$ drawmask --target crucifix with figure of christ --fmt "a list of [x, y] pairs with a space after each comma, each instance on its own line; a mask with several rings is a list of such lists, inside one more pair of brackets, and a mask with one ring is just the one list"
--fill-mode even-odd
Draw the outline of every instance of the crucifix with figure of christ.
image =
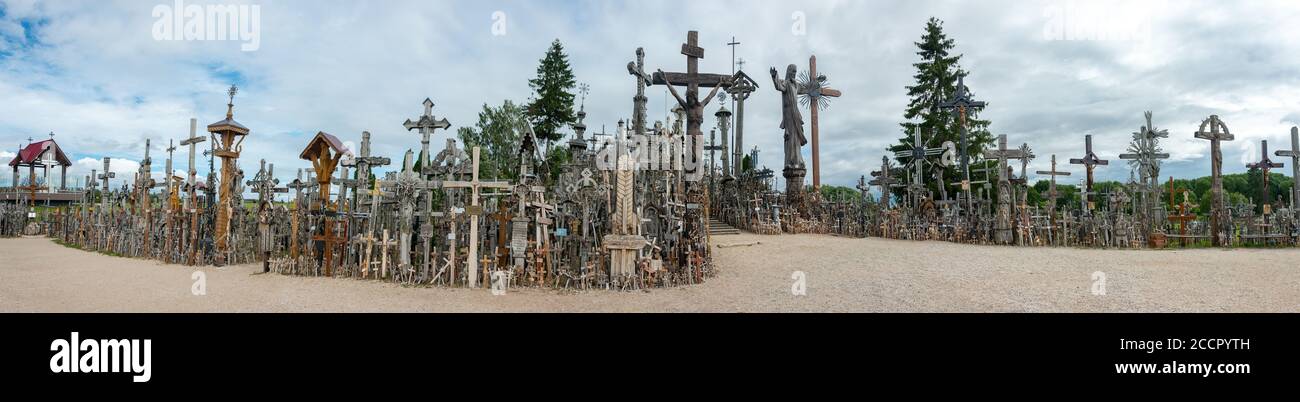
[[970, 188], [971, 182], [969, 164], [970, 155], [968, 147], [969, 143], [968, 132], [966, 125], [968, 110], [980, 111], [987, 106], [987, 102], [974, 100], [964, 84], [964, 74], [958, 76], [958, 81], [952, 98], [939, 104], [939, 108], [948, 111], [956, 111], [958, 115], [957, 122], [960, 128], [961, 166], [964, 177], [961, 190], [965, 191], [968, 211], [973, 211], [972, 206], [973, 202]]
[[1086, 173], [1084, 195], [1083, 205], [1087, 207], [1082, 212], [1085, 216], [1090, 214], [1090, 210], [1093, 208], [1094, 202], [1089, 199], [1091, 195], [1096, 194], [1093, 192], [1094, 174], [1093, 174], [1095, 166], [1107, 166], [1110, 161], [1101, 159], [1093, 152], [1092, 145], [1092, 135], [1085, 135], [1085, 154], [1083, 158], [1071, 158], [1068, 163], [1075, 164], [1084, 165]]
[[[652, 84], [666, 86], [669, 91], [687, 115], [687, 134], [691, 136], [696, 145], [704, 145], [698, 140], [702, 134], [701, 128], [705, 106], [709, 104], [720, 89], [729, 87], [733, 81], [730, 75], [701, 73], [698, 70], [699, 59], [704, 58], [704, 49], [698, 46], [698, 31], [688, 31], [687, 42], [682, 45], [681, 53], [687, 57], [687, 73], [668, 73], [658, 70], [652, 77]], [[699, 87], [712, 87], [712, 91], [702, 100], [699, 99]], [[684, 97], [676, 91], [675, 86], [686, 86], [687, 90]], [[696, 160], [700, 159], [697, 153]]]
[[1261, 140], [1261, 158], [1258, 162], [1247, 164], [1246, 167], [1252, 169], [1258, 169], [1262, 172], [1261, 202], [1263, 214], [1271, 214], [1269, 178], [1270, 172], [1272, 168], [1280, 168], [1285, 166], [1281, 163], [1272, 162], [1269, 158], [1268, 149], [1268, 144], [1266, 140]]
[[[652, 80], [653, 85], [665, 85], [687, 116], [687, 126], [686, 133], [689, 137], [686, 143], [692, 147], [689, 154], [694, 162], [694, 171], [687, 175], [694, 180], [688, 179], [686, 183], [686, 191], [688, 202], [699, 202], [700, 192], [698, 181], [704, 168], [700, 162], [703, 158], [701, 126], [703, 122], [704, 109], [713, 99], [720, 89], [730, 87], [733, 77], [729, 75], [719, 74], [699, 73], [698, 62], [704, 57], [704, 49], [698, 45], [698, 31], [688, 31], [687, 40], [681, 47], [681, 53], [687, 57], [687, 71], [683, 73], [666, 73], [660, 70], [653, 75]], [[688, 209], [683, 230], [686, 234], [694, 232], [700, 224], [698, 217], [699, 209]], [[702, 100], [699, 99], [699, 87], [710, 87], [714, 89]], [[676, 90], [675, 86], [685, 86], [687, 89], [684, 97]]]
[[1234, 140], [1235, 138], [1226, 124], [1216, 115], [1212, 115], [1208, 118], [1203, 120], [1198, 129], [1194, 134], [1194, 138], [1208, 140], [1211, 144], [1211, 210], [1210, 214], [1211, 228], [1210, 232], [1213, 246], [1217, 247], [1226, 245], [1230, 242], [1231, 224], [1230, 217], [1224, 203], [1221, 142]]

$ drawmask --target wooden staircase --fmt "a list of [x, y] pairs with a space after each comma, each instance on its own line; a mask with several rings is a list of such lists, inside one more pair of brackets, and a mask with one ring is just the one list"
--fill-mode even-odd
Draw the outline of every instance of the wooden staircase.
[[736, 235], [741, 234], [739, 230], [713, 217], [710, 217], [709, 222], [709, 233], [714, 236], [723, 235]]

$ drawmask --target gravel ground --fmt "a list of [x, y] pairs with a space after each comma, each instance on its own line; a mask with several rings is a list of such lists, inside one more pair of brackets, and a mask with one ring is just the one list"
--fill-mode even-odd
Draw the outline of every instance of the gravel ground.
[[[206, 273], [206, 295], [191, 294], [193, 268], [101, 255], [62, 247], [45, 238], [0, 239], [0, 312], [1300, 312], [1300, 249], [1261, 249], [1161, 251], [1130, 251], [976, 246], [947, 243], [844, 238], [816, 235], [744, 235], [715, 237], [714, 244], [727, 245], [761, 242], [757, 245], [714, 249], [720, 274], [701, 285], [637, 292], [590, 291], [581, 293], [534, 289], [512, 289], [504, 296], [494, 296], [486, 290], [411, 288], [372, 281], [261, 275], [259, 265], [201, 269]], [[1106, 295], [1092, 294], [1094, 270], [1106, 273]], [[793, 296], [794, 271], [803, 271], [807, 295]]]

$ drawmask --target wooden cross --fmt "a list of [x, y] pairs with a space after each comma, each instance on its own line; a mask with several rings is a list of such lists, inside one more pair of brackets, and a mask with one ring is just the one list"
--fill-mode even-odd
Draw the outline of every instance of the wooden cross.
[[1017, 149], [1007, 148], [1007, 139], [1005, 134], [998, 137], [998, 149], [985, 150], [982, 155], [986, 158], [998, 160], [999, 166], [998, 171], [1001, 177], [1000, 180], [1010, 180], [1010, 178], [1004, 173], [1008, 171], [1008, 160], [1015, 159], [1023, 160], [1032, 156], [1025, 152], [1028, 147]]
[[1292, 206], [1292, 210], [1296, 210], [1295, 202], [1300, 199], [1300, 128], [1291, 127], [1291, 149], [1287, 150], [1279, 150], [1275, 152], [1275, 156], [1288, 157], [1292, 158], [1293, 177], [1294, 183], [1291, 189], [1292, 194], [1291, 198]]
[[1056, 155], [1054, 153], [1051, 157], [1051, 170], [1045, 171], [1037, 171], [1036, 174], [1049, 176], [1048, 205], [1052, 215], [1053, 225], [1055, 225], [1055, 220], [1056, 202], [1059, 194], [1056, 187], [1056, 176], [1070, 176], [1071, 172], [1057, 171]]
[[[224, 120], [208, 125], [207, 129], [213, 140], [212, 155], [222, 159], [221, 181], [216, 183], [220, 201], [222, 205], [217, 208], [217, 218], [214, 229], [216, 257], [216, 265], [224, 265], [226, 256], [229, 251], [230, 233], [229, 233], [232, 210], [241, 196], [234, 193], [237, 184], [234, 177], [238, 171], [237, 162], [242, 150], [242, 143], [250, 132], [248, 128], [237, 122], [233, 118], [233, 98], [237, 92], [237, 88], [232, 85], [228, 92], [230, 99], [226, 116]], [[209, 187], [214, 185], [210, 179]]]
[[1095, 166], [1107, 166], [1110, 161], [1101, 159], [1093, 152], [1091, 135], [1085, 135], [1085, 154], [1083, 158], [1074, 158], [1070, 159], [1069, 163], [1083, 165], [1086, 171], [1085, 193], [1093, 195], [1094, 171]]
[[[110, 172], [110, 164], [111, 158], [107, 157], [103, 157], [103, 173], [99, 173], [98, 179], [103, 181], [103, 192], [108, 192], [110, 188], [109, 180], [116, 177], [115, 172]], [[107, 212], [109, 208], [109, 198], [101, 194], [102, 210]]]
[[[367, 131], [363, 131], [359, 155], [353, 159], [357, 172], [357, 188], [365, 189], [371, 187], [370, 178], [372, 168], [391, 164], [391, 160], [386, 157], [371, 156], [370, 138], [371, 134]], [[363, 204], [365, 198], [361, 198]], [[361, 191], [360, 195], [365, 193]]]
[[809, 124], [811, 135], [811, 150], [813, 169], [812, 181], [814, 191], [820, 188], [819, 160], [819, 143], [818, 110], [827, 106], [822, 97], [841, 97], [841, 91], [824, 86], [826, 81], [825, 75], [817, 75], [816, 55], [810, 56], [809, 67], [809, 79], [799, 91], [800, 95], [807, 96], [809, 100], [810, 114]]
[[1222, 176], [1222, 163], [1221, 142], [1235, 140], [1234, 135], [1230, 133], [1228, 126], [1222, 122], [1217, 115], [1212, 115], [1204, 120], [1194, 134], [1195, 138], [1208, 140], [1211, 144], [1212, 191], [1211, 218], [1211, 226], [1212, 244], [1217, 247], [1225, 245], [1230, 229], [1226, 227], [1230, 221], [1224, 203]]
[[998, 160], [999, 185], [998, 216], [998, 240], [1002, 243], [1010, 243], [1011, 207], [1010, 199], [1011, 194], [1002, 194], [1002, 192], [1011, 190], [1010, 182], [1012, 169], [1007, 164], [1008, 159], [1018, 159], [1023, 160], [1031, 156], [1022, 149], [1007, 149], [1007, 138], [1005, 134], [998, 137], [998, 149], [984, 150], [983, 157]]
[[[424, 110], [418, 121], [406, 120], [403, 125], [408, 131], [418, 129], [422, 137], [421, 146], [422, 151], [419, 156], [422, 169], [421, 178], [431, 169], [429, 161], [430, 155], [430, 137], [436, 129], [447, 129], [451, 126], [447, 119], [436, 119], [432, 113], [434, 103], [427, 97], [423, 102]], [[434, 185], [427, 185], [423, 188], [427, 189], [425, 208], [425, 222], [432, 222], [433, 197]], [[428, 242], [425, 240], [424, 262], [430, 268]]]
[[[657, 85], [665, 85], [687, 114], [687, 134], [699, 137], [702, 133], [700, 128], [703, 122], [703, 109], [712, 99], [719, 89], [729, 87], [733, 79], [730, 75], [699, 73], [698, 68], [699, 59], [704, 58], [704, 49], [698, 46], [698, 31], [689, 31], [686, 42], [681, 46], [681, 54], [687, 56], [687, 73], [666, 73], [660, 70], [652, 76], [652, 84]], [[709, 87], [714, 88], [703, 101], [699, 100], [699, 87]], [[675, 86], [686, 86], [687, 90], [684, 98], [676, 92]]]
[[379, 278], [387, 278], [388, 274], [389, 258], [390, 248], [396, 245], [397, 241], [394, 239], [390, 239], [389, 233], [388, 229], [383, 229], [382, 240], [377, 244], [382, 248], [381, 257], [381, 262]]
[[471, 188], [471, 206], [466, 210], [470, 217], [470, 240], [469, 253], [467, 257], [468, 266], [467, 271], [468, 287], [476, 287], [476, 274], [478, 270], [478, 226], [482, 210], [480, 203], [480, 189], [484, 188], [503, 189], [511, 188], [509, 182], [490, 181], [479, 181], [480, 147], [475, 146], [472, 151], [472, 170], [472, 181], [443, 181], [443, 188]]
[[1280, 168], [1285, 166], [1281, 163], [1272, 162], [1269, 158], [1267, 140], [1261, 140], [1261, 158], [1258, 162], [1247, 164], [1246, 167], [1253, 169], [1259, 169], [1262, 174], [1261, 200], [1263, 205], [1265, 205], [1265, 213], [1268, 213], [1268, 206], [1270, 202], [1271, 195], [1269, 189], [1269, 175], [1272, 168]]
[[323, 132], [318, 132], [301, 154], [300, 158], [311, 162], [315, 171], [319, 194], [318, 195], [319, 206], [316, 212], [323, 218], [321, 234], [312, 236], [312, 240], [322, 243], [323, 251], [321, 255], [322, 263], [326, 276], [332, 276], [333, 261], [333, 250], [335, 245], [346, 240], [336, 236], [335, 229], [335, 220], [329, 216], [337, 211], [330, 208], [330, 188], [333, 174], [340, 161], [347, 152], [335, 136]]

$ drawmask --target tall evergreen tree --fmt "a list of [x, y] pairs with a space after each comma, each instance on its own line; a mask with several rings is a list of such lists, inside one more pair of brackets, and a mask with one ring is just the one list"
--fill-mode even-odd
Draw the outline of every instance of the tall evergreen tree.
[[[921, 61], [913, 64], [916, 69], [914, 76], [915, 84], [906, 87], [910, 100], [904, 115], [904, 122], [900, 123], [902, 135], [897, 144], [890, 147], [889, 152], [909, 151], [913, 141], [915, 128], [920, 130], [926, 147], [937, 147], [945, 141], [951, 141], [958, 146], [958, 159], [960, 159], [961, 128], [955, 112], [951, 113], [938, 109], [938, 104], [947, 100], [955, 93], [958, 78], [968, 74], [958, 65], [962, 55], [953, 55], [949, 53], [955, 46], [955, 41], [947, 37], [943, 30], [943, 22], [933, 17], [927, 21], [921, 41], [915, 42]], [[988, 130], [990, 121], [978, 119], [978, 111], [968, 109], [966, 118], [971, 166], [983, 158], [981, 150], [993, 143], [993, 136]], [[936, 196], [940, 194], [938, 185], [958, 183], [964, 178], [959, 168], [948, 168], [944, 175], [944, 183], [931, 182], [927, 184]], [[956, 187], [948, 186], [949, 198], [955, 198]], [[899, 165], [909, 162], [910, 158], [896, 158]], [[901, 195], [905, 190], [898, 188], [894, 192]], [[934, 176], [927, 170], [925, 174], [927, 179]], [[974, 176], [972, 180], [983, 179]]]
[[575, 86], [575, 78], [560, 41], [555, 39], [537, 67], [537, 76], [529, 81], [529, 85], [533, 92], [532, 100], [526, 107], [526, 114], [540, 140], [545, 141], [548, 148], [551, 142], [561, 139], [563, 135], [560, 130], [576, 121], [574, 108], [574, 94], [570, 92]]

